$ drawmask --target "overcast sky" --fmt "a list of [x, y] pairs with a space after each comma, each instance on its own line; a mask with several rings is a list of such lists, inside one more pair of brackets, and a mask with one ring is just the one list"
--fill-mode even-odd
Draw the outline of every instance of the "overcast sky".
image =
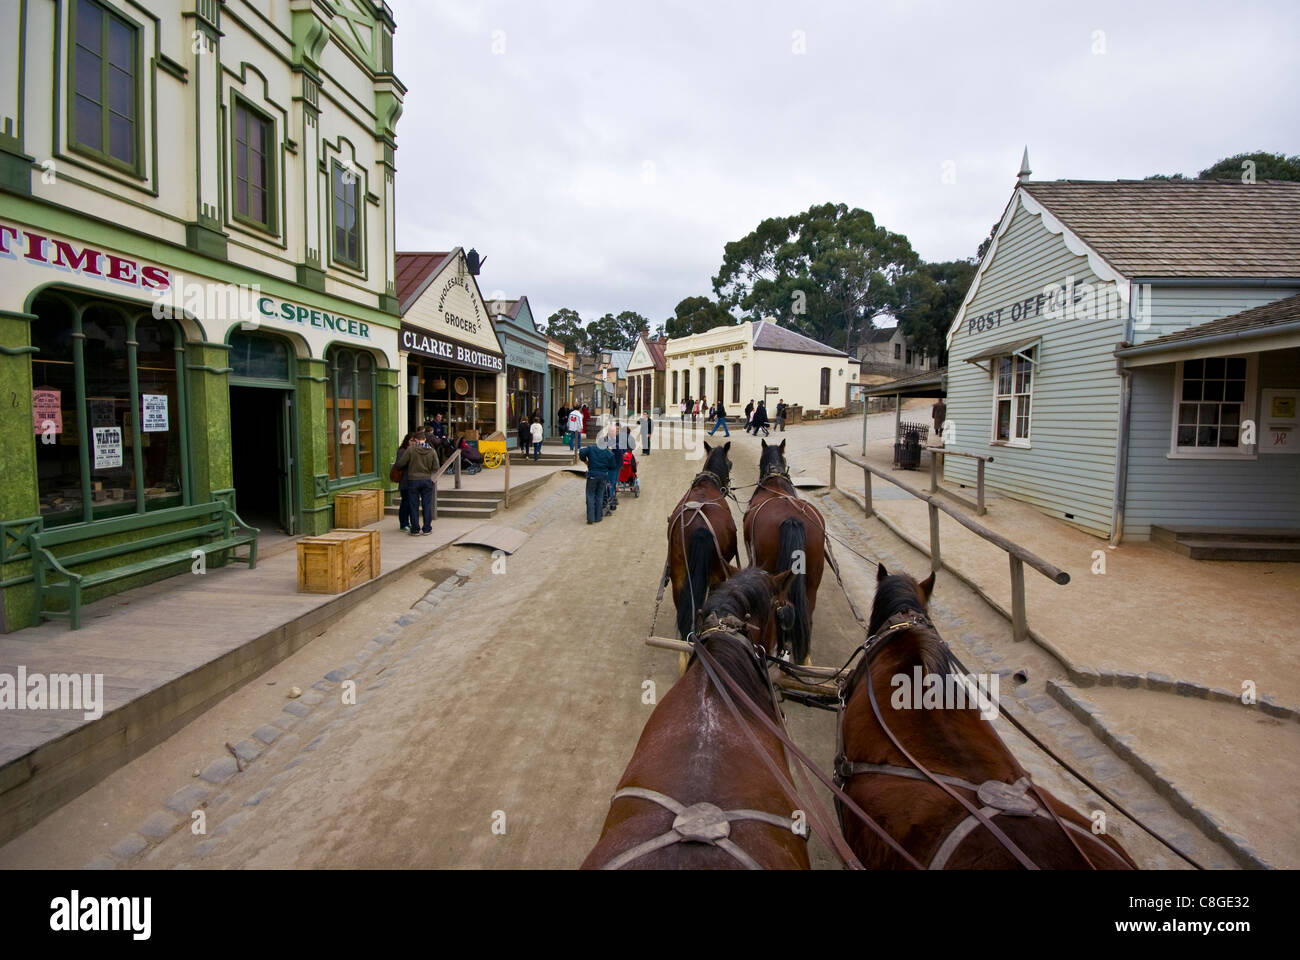
[[708, 295], [726, 242], [744, 237], [765, 217], [793, 214], [829, 200], [867, 209], [884, 227], [906, 234], [921, 257], [934, 261], [971, 256], [1005, 208], [1026, 143], [1035, 179], [1112, 179], [1180, 172], [1190, 176], [1225, 156], [1251, 150], [1300, 154], [1300, 3], [1091, 2], [1058, 5], [1017, 2], [719, 2], [390, 0], [397, 21], [396, 72], [408, 89], [398, 129], [397, 239], [401, 250], [477, 249], [488, 260], [479, 281], [485, 297], [527, 295], [540, 325], [559, 307], [573, 307], [587, 320], [631, 308], [661, 323], [684, 296]]

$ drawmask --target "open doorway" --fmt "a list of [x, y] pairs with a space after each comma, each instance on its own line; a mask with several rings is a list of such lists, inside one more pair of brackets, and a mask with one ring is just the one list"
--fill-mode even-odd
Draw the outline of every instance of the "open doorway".
[[289, 410], [291, 391], [281, 389], [231, 385], [230, 391], [231, 453], [237, 511], [243, 520], [267, 534], [295, 535], [296, 531], [296, 515], [292, 476], [291, 433]]

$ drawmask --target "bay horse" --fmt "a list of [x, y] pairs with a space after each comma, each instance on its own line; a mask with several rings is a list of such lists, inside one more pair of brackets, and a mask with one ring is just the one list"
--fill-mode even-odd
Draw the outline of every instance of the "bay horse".
[[[996, 711], [996, 688], [990, 681], [982, 699], [967, 685], [927, 613], [935, 574], [920, 582], [905, 574], [892, 575], [880, 564], [864, 655], [844, 686], [836, 776], [845, 791], [918, 861], [932, 869], [1136, 869], [1136, 864], [1112, 837], [1093, 834], [1091, 821], [1031, 781], [984, 714]], [[841, 808], [841, 825], [846, 840], [867, 868], [901, 868], [904, 860]], [[927, 693], [923, 701], [910, 694], [910, 686], [923, 678]]]
[[685, 639], [694, 628], [697, 615], [702, 611], [708, 590], [728, 577], [728, 561], [739, 562], [737, 529], [727, 502], [732, 462], [727, 455], [731, 445], [729, 440], [724, 446], [712, 447], [705, 441], [706, 458], [704, 467], [694, 478], [690, 487], [668, 518], [668, 553], [666, 566], [671, 582], [677, 617], [679, 639]]
[[813, 617], [826, 559], [825, 521], [816, 507], [799, 496], [789, 477], [788, 466], [784, 457], [785, 439], [778, 445], [769, 445], [763, 439], [759, 465], [759, 482], [743, 517], [744, 536], [750, 563], [776, 574], [790, 569], [796, 574], [789, 594], [795, 613], [793, 626], [781, 632], [781, 652], [788, 652], [795, 663], [808, 663]]
[[[654, 708], [615, 792], [600, 837], [582, 864], [582, 869], [808, 869], [807, 830], [799, 831], [794, 816], [798, 807], [756, 751], [761, 748], [780, 771], [789, 771], [782, 743], [750, 716], [732, 714], [699, 657], [693, 655], [686, 671]], [[775, 577], [753, 567], [738, 571], [709, 594], [702, 612], [698, 644], [706, 649], [719, 670], [733, 678], [748, 697], [776, 723], [781, 723], [763, 655], [775, 651], [778, 619], [790, 614], [783, 595], [790, 575]], [[746, 723], [758, 743], [751, 742], [743, 727]]]

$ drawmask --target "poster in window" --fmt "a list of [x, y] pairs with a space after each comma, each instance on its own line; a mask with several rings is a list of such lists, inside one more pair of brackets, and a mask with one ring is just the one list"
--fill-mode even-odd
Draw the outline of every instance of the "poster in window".
[[164, 395], [158, 395], [142, 394], [142, 431], [146, 433], [157, 432], [165, 432], [169, 431], [168, 410], [168, 397]]
[[88, 398], [90, 419], [92, 427], [111, 427], [116, 425], [115, 408], [115, 401], [110, 398]]
[[33, 407], [34, 433], [39, 435], [45, 432], [44, 426], [47, 421], [52, 421], [54, 425], [54, 434], [62, 434], [63, 426], [61, 406], [61, 391], [54, 389], [33, 390]]
[[123, 466], [123, 449], [122, 430], [118, 427], [94, 427], [93, 431], [94, 451], [94, 469], [119, 468]]

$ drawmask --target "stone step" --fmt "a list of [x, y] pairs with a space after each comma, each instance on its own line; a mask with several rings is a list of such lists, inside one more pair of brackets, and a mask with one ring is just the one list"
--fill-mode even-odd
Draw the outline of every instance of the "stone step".
[[1278, 543], [1300, 544], [1300, 529], [1291, 528], [1243, 527], [1218, 527], [1179, 525], [1153, 525], [1151, 539], [1164, 543], [1197, 541], [1206, 542], [1218, 541], [1223, 542], [1271, 544]]
[[1243, 561], [1250, 562], [1300, 562], [1300, 543], [1278, 542], [1264, 542], [1253, 540], [1230, 540], [1181, 538], [1171, 544], [1162, 544], [1184, 555], [1197, 560]]

